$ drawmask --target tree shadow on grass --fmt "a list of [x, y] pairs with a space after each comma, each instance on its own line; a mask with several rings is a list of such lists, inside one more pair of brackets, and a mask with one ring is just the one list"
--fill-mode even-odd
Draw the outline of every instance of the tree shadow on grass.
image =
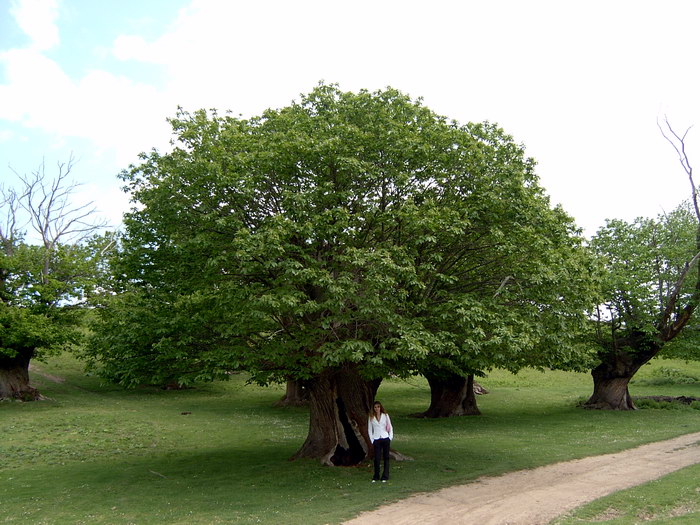
[[[349, 478], [337, 469], [322, 468], [317, 462], [301, 461], [291, 463], [286, 460], [295, 450], [272, 443], [263, 443], [216, 449], [206, 448], [206, 431], [202, 430], [202, 449], [185, 452], [174, 452], [148, 457], [126, 457], [121, 460], [100, 461], [0, 472], [0, 497], [5, 511], [24, 516], [25, 522], [37, 523], [49, 515], [51, 523], [75, 523], [89, 519], [90, 523], [119, 523], [134, 520], [139, 523], [215, 523], [219, 518], [224, 522], [255, 522], [262, 511], [268, 518], [262, 522], [276, 522], [270, 516], [286, 512], [296, 506], [303, 515], [304, 502], [312, 501], [330, 488], [337, 492], [337, 478]], [[126, 513], [119, 518], [116, 514], [117, 510]]]

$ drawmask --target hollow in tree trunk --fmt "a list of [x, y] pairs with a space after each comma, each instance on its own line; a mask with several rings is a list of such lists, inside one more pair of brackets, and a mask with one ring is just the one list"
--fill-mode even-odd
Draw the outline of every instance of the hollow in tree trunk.
[[429, 408], [425, 412], [415, 415], [419, 417], [434, 418], [473, 415], [481, 415], [477, 406], [474, 388], [474, 376], [471, 374], [465, 377], [454, 374], [438, 374], [426, 373], [425, 376], [429, 384], [431, 392], [431, 400]]
[[368, 433], [368, 417], [380, 381], [365, 381], [354, 367], [348, 366], [339, 369], [326, 370], [308, 382], [310, 414], [309, 432], [305, 442], [292, 458], [311, 458], [318, 459], [325, 465], [345, 466], [356, 465], [372, 454]]
[[281, 407], [286, 406], [304, 406], [308, 405], [309, 399], [309, 394], [308, 390], [302, 381], [289, 379], [286, 384], [286, 391], [284, 396], [279, 401], [275, 403], [275, 406]]
[[32, 353], [30, 352], [23, 352], [12, 358], [8, 357], [0, 356], [0, 399], [17, 399], [25, 401], [29, 401], [41, 399], [39, 392], [29, 384], [29, 365]]

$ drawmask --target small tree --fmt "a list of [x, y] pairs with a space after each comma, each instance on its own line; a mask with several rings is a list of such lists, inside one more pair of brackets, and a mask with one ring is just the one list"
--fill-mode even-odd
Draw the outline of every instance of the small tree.
[[630, 223], [618, 220], [609, 221], [592, 239], [592, 247], [607, 261], [607, 273], [605, 281], [605, 302], [595, 312], [596, 329], [595, 337], [598, 347], [598, 365], [593, 369], [594, 391], [585, 405], [590, 408], [625, 410], [635, 409], [628, 387], [629, 382], [640, 367], [659, 354], [665, 345], [679, 336], [691, 320], [700, 299], [700, 271], [697, 266], [700, 255], [700, 209], [692, 168], [685, 150], [685, 139], [689, 130], [679, 136], [666, 119], [659, 127], [664, 137], [674, 146], [691, 186], [691, 200], [671, 213], [652, 219], [639, 218]]
[[[80, 337], [78, 311], [90, 290], [96, 286], [96, 265], [105, 247], [105, 239], [96, 237], [88, 240], [103, 225], [89, 222], [95, 211], [90, 205], [72, 206], [70, 200], [77, 185], [66, 182], [74, 163], [72, 157], [66, 164], [58, 163], [58, 175], [52, 179], [47, 176], [43, 162], [29, 178], [16, 173], [20, 188], [0, 187], [1, 205], [4, 220], [0, 232], [0, 398], [37, 399], [41, 396], [29, 383], [28, 369], [31, 359], [44, 356], [74, 344]], [[26, 226], [31, 234], [37, 236], [39, 244], [27, 243]]]

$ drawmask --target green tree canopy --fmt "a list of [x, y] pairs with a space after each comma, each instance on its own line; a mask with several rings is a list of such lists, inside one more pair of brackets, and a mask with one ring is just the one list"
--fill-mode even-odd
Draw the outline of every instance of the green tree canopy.
[[595, 339], [598, 349], [598, 365], [594, 370], [594, 392], [587, 404], [592, 407], [625, 409], [635, 408], [626, 386], [637, 370], [673, 341], [677, 355], [692, 356], [693, 332], [684, 333], [698, 301], [697, 238], [698, 220], [691, 206], [687, 202], [671, 212], [654, 218], [638, 218], [634, 221], [610, 220], [592, 239], [591, 246], [605, 263], [606, 271], [602, 282], [604, 302], [595, 311]]
[[[500, 128], [487, 123], [462, 126], [437, 115], [396, 90], [350, 93], [322, 84], [290, 106], [247, 120], [201, 111], [173, 118], [174, 148], [170, 153], [151, 152], [122, 176], [137, 206], [127, 215], [122, 257], [115, 263], [124, 293], [107, 300], [91, 351], [108, 375], [126, 384], [156, 381], [186, 382], [223, 376], [232, 369], [245, 369], [261, 384], [291, 378], [308, 381], [314, 404], [330, 396], [342, 400], [347, 377], [357, 377], [351, 388], [394, 374], [405, 375], [430, 367], [458, 372], [502, 366], [515, 370], [525, 365], [550, 366], [583, 362], [576, 337], [595, 288], [591, 275], [592, 262], [571, 219], [560, 208], [552, 208], [534, 173], [534, 163]], [[312, 430], [302, 453], [328, 459], [344, 441], [334, 423], [314, 437], [314, 418], [324, 411], [312, 408]], [[348, 398], [332, 410], [348, 411], [358, 421], [366, 417], [373, 392], [356, 403]]]
[[[43, 165], [29, 177], [17, 175], [18, 189], [11, 187], [0, 187], [0, 309], [0, 398], [38, 399], [40, 395], [29, 383], [28, 369], [31, 359], [43, 357], [70, 347], [82, 337], [79, 315], [80, 307], [85, 305], [88, 297], [100, 284], [100, 261], [110, 242], [109, 235], [97, 236], [93, 234], [102, 225], [88, 222], [94, 211], [88, 207], [72, 206], [70, 199], [75, 186], [66, 182], [73, 164], [72, 159], [66, 164], [59, 164], [59, 174], [53, 178], [47, 177]], [[27, 242], [27, 231], [36, 239], [35, 243]]]
[[684, 335], [687, 327], [693, 328], [692, 321], [700, 299], [700, 204], [692, 167], [686, 152], [685, 141], [689, 129], [682, 135], [678, 135], [667, 120], [663, 124], [659, 123], [660, 132], [674, 148], [691, 185], [691, 197], [688, 202], [672, 212], [653, 219], [640, 218], [630, 223], [618, 220], [611, 221], [596, 234], [591, 245], [606, 262], [607, 272], [603, 289], [605, 301], [596, 312], [596, 334], [598, 365], [592, 370], [594, 390], [586, 405], [593, 408], [630, 410], [635, 408], [628, 389], [629, 382], [638, 369], [654, 357], [672, 341], [677, 340], [677, 351], [688, 356], [688, 343], [694, 339], [693, 329]]

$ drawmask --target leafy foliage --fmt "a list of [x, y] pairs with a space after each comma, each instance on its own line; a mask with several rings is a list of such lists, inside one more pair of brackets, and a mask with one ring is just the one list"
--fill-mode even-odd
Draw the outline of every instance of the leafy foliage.
[[[639, 218], [630, 223], [619, 220], [612, 220], [596, 234], [591, 244], [593, 248], [607, 263], [607, 272], [604, 284], [605, 303], [599, 308], [596, 316], [598, 342], [605, 353], [627, 344], [631, 353], [639, 349], [628, 345], [635, 333], [662, 345], [680, 333], [674, 330], [673, 325], [684, 317], [687, 307], [696, 303], [696, 279], [686, 278], [691, 272], [696, 273], [697, 269], [689, 266], [696, 253], [696, 239], [697, 221], [688, 205], [682, 205], [671, 213], [659, 216], [655, 219]], [[693, 338], [690, 330], [676, 342], [680, 352], [681, 341]]]
[[[105, 250], [110, 247], [111, 235], [93, 235], [100, 225], [89, 225], [86, 221], [93, 211], [70, 207], [69, 198], [74, 185], [65, 185], [65, 178], [70, 172], [72, 161], [67, 166], [59, 165], [59, 175], [51, 180], [47, 178], [42, 165], [32, 178], [17, 175], [20, 189], [0, 187], [0, 215], [4, 219], [0, 229], [0, 368], [11, 368], [18, 359], [26, 366], [31, 358], [45, 356], [69, 347], [81, 337], [80, 308], [101, 284], [100, 266]], [[27, 241], [27, 226], [38, 238], [35, 244]]]
[[172, 121], [175, 149], [166, 155], [153, 150], [122, 176], [137, 207], [127, 216], [122, 255], [114, 265], [127, 296], [107, 301], [89, 352], [109, 376], [126, 384], [164, 381], [162, 365], [168, 364], [168, 377], [184, 385], [196, 379], [219, 377], [235, 367], [249, 370], [257, 382], [310, 378], [328, 368], [354, 362], [367, 378], [412, 373], [426, 366], [481, 370], [500, 365], [515, 370], [523, 366], [574, 366], [583, 362], [576, 338], [594, 294], [593, 264], [571, 219], [559, 208], [552, 209], [534, 174], [534, 162], [499, 128], [489, 123], [461, 125], [439, 116], [396, 90], [350, 93], [322, 84], [290, 106], [247, 120], [202, 111], [178, 114]]
[[692, 188], [690, 201], [669, 214], [653, 219], [637, 219], [631, 223], [618, 220], [611, 221], [597, 233], [590, 245], [605, 261], [607, 272], [604, 284], [604, 300], [594, 313], [598, 363], [593, 369], [594, 392], [584, 406], [591, 408], [626, 410], [635, 408], [628, 389], [628, 383], [641, 367], [660, 352], [668, 343], [675, 340], [679, 355], [688, 350], [687, 342], [693, 339], [692, 331], [685, 330], [693, 323], [693, 316], [700, 300], [700, 205], [691, 167], [685, 149], [685, 134], [679, 136], [666, 120], [667, 131], [659, 124], [661, 133], [675, 149]]
[[640, 383], [648, 385], [667, 385], [700, 383], [700, 378], [679, 369], [663, 366], [661, 366], [648, 378], [637, 380], [636, 383]]

